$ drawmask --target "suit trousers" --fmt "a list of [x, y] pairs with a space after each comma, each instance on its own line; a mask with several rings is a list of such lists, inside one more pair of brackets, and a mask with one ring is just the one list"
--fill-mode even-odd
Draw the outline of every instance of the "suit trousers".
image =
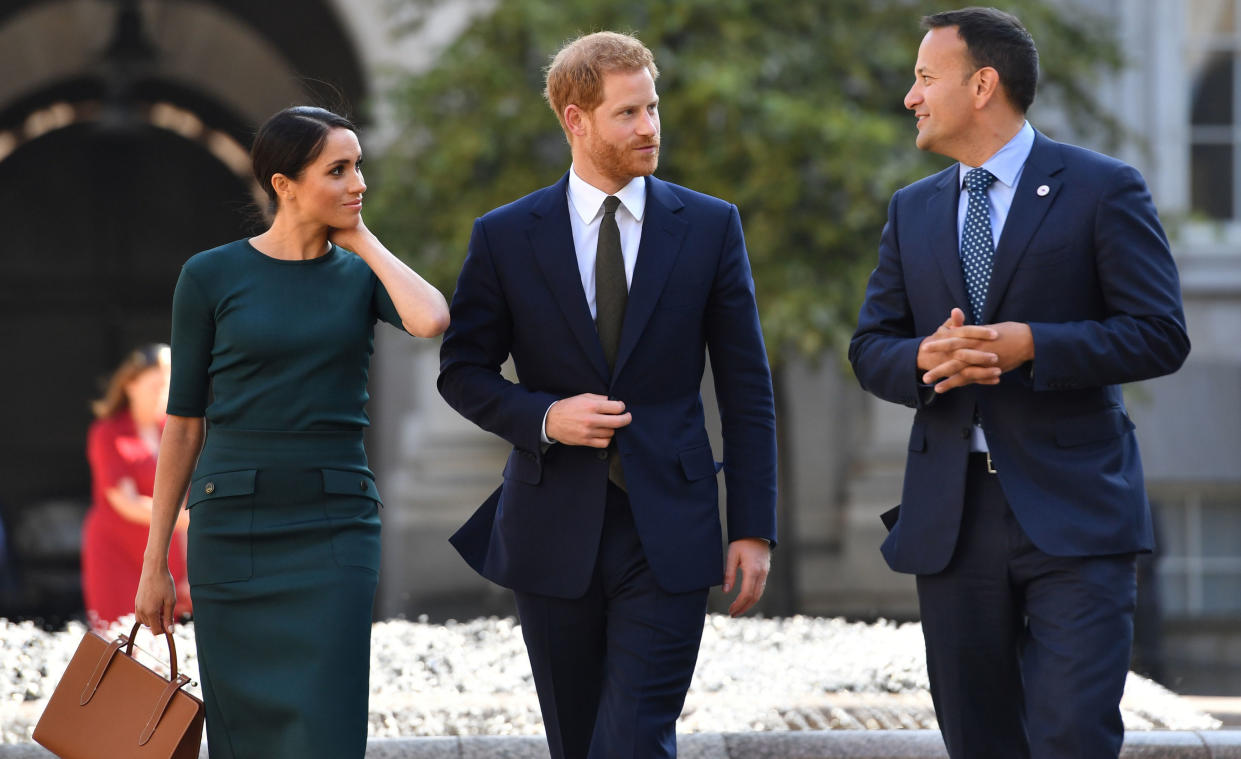
[[951, 759], [1101, 759], [1119, 755], [1124, 733], [1119, 706], [1129, 666], [1136, 595], [1135, 555], [1060, 557], [1041, 552], [1028, 537], [1008, 506], [997, 475], [988, 473], [984, 454], [971, 454], [961, 531], [953, 558], [943, 572], [916, 577], [932, 696], [943, 737]]
[[594, 574], [585, 595], [571, 600], [515, 591], [517, 608], [532, 667], [552, 759], [653, 759], [676, 756], [675, 726], [692, 678], [704, 624], [708, 589], [670, 594], [659, 587], [645, 557], [626, 494], [609, 482], [604, 524]]

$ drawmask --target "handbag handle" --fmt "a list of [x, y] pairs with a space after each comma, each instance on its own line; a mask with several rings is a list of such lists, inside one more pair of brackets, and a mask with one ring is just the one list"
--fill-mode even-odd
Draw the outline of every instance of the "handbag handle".
[[[140, 622], [135, 622], [129, 636], [120, 636], [109, 644], [97, 663], [95, 668], [86, 683], [80, 697], [80, 705], [84, 706], [92, 700], [115, 654], [124, 646], [126, 656], [131, 658], [135, 638], [140, 626]], [[178, 674], [175, 646], [171, 633], [166, 631], [166, 637], [169, 648], [171, 673], [169, 679], [170, 689], [175, 690], [189, 682], [189, 678]], [[166, 694], [171, 697], [171, 690]]]
[[[170, 659], [170, 674], [169, 681], [174, 682], [178, 680], [177, 657], [174, 640], [171, 631], [165, 630], [165, 635], [169, 651]], [[125, 643], [125, 654], [132, 658], [133, 652], [134, 640], [141, 626], [140, 622], [135, 621], [130, 633]]]

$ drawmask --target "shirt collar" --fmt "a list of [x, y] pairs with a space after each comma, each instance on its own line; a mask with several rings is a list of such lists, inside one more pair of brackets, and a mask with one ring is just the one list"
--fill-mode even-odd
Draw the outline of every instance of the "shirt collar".
[[[570, 203], [585, 224], [589, 224], [600, 214], [603, 202], [606, 198], [607, 194], [580, 178], [572, 166], [569, 173], [568, 194]], [[645, 177], [640, 176], [634, 178], [627, 184], [614, 194], [635, 220], [641, 222], [643, 217], [646, 197]]]
[[[1009, 142], [982, 164], [981, 168], [985, 168], [1000, 182], [1011, 188], [1015, 185], [1017, 179], [1032, 149], [1035, 135], [1032, 127], [1027, 120], [1020, 130]], [[961, 163], [959, 167], [959, 183], [964, 186], [965, 176], [973, 168]]]

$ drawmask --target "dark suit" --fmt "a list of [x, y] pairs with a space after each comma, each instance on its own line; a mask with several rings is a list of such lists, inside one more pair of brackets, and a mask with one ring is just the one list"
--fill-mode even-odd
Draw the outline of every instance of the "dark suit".
[[[991, 736], [997, 746], [1025, 731], [1037, 756], [1105, 756], [1122, 738], [1117, 706], [1127, 667], [1133, 597], [1132, 556], [1153, 548], [1151, 521], [1137, 445], [1119, 385], [1174, 372], [1189, 352], [1177, 273], [1145, 183], [1136, 170], [1114, 159], [1036, 135], [995, 252], [993, 270], [981, 324], [1020, 321], [1031, 325], [1035, 361], [1005, 374], [998, 386], [969, 385], [937, 396], [922, 381], [915, 359], [922, 339], [935, 331], [955, 306], [969, 311], [959, 254], [957, 215], [960, 188], [957, 164], [895, 193], [849, 355], [861, 386], [881, 398], [915, 408], [900, 511], [887, 516], [892, 528], [882, 550], [893, 570], [917, 574], [932, 680], [940, 669], [937, 706], [952, 755], [969, 756]], [[970, 428], [980, 420], [996, 472], [969, 465]], [[969, 585], [969, 574], [1007, 571], [1006, 599]], [[970, 652], [983, 638], [1002, 641], [995, 655], [1011, 660], [1000, 664], [973, 656], [981, 672], [970, 674]], [[1049, 654], [1060, 642], [1074, 649], [1063, 662]], [[1015, 702], [1017, 716], [989, 712]], [[1010, 742], [1003, 756], [1023, 756], [1024, 750]], [[1065, 753], [1056, 753], [1064, 740], [1081, 744]]]
[[[640, 242], [614, 371], [609, 371], [579, 276], [569, 218], [566, 175], [561, 181], [479, 218], [452, 303], [452, 323], [441, 349], [440, 393], [462, 415], [513, 444], [501, 486], [452, 540], [463, 556], [484, 577], [515, 590], [554, 756], [583, 756], [594, 731], [592, 754], [637, 741], [638, 755], [654, 756], [673, 740], [672, 727], [694, 666], [708, 587], [722, 582], [723, 559], [715, 461], [707, 436], [699, 390], [709, 349], [722, 421], [729, 541], [750, 536], [775, 540], [776, 459], [772, 389], [739, 217], [733, 205], [650, 177]], [[619, 430], [614, 441], [623, 462], [627, 494], [609, 484], [607, 453], [594, 448], [541, 444], [542, 419], [552, 401], [589, 391], [624, 401], [633, 423]], [[671, 661], [644, 660], [649, 670], [621, 673], [635, 693], [660, 687], [670, 691], [652, 715], [639, 703], [634, 723], [613, 726], [614, 673], [599, 670], [630, 647], [651, 647], [649, 625], [626, 629], [598, 617], [620, 597], [653, 602], [635, 615], [685, 621], [669, 634], [679, 650]], [[577, 633], [555, 641], [534, 617], [580, 613]], [[513, 383], [501, 375], [500, 366], [511, 355], [519, 379]]]

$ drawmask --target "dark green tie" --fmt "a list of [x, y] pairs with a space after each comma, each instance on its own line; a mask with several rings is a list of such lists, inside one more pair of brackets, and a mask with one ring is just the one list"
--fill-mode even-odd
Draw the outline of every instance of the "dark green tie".
[[614, 196], [608, 196], [603, 203], [604, 213], [599, 230], [595, 268], [596, 292], [596, 324], [600, 340], [610, 369], [615, 367], [628, 292], [624, 262], [622, 254], [619, 231], [615, 216], [620, 200]]
[[[596, 303], [596, 325], [600, 340], [609, 368], [614, 370], [617, 357], [628, 294], [624, 260], [622, 255], [619, 231], [615, 216], [620, 200], [614, 196], [608, 196], [603, 202], [604, 214], [600, 224], [595, 265]], [[620, 457], [614, 442], [608, 449], [609, 469], [609, 479], [624, 491], [625, 486]]]

